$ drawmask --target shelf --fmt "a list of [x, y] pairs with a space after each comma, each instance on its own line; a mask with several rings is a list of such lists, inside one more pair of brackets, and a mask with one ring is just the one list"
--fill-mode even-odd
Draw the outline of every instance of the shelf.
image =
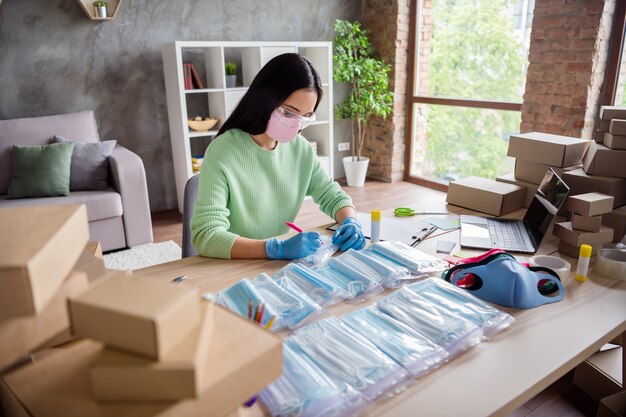
[[123, 0], [106, 0], [108, 5], [107, 10], [107, 17], [97, 17], [95, 14], [95, 10], [93, 4], [93, 0], [77, 0], [83, 11], [88, 16], [90, 20], [98, 21], [102, 21], [111, 20], [115, 18]]
[[215, 136], [220, 131], [216, 130], [211, 130], [203, 132], [195, 131], [189, 131], [189, 137], [192, 138], [198, 137]]
[[215, 88], [206, 88], [202, 89], [188, 89], [183, 91], [187, 94], [202, 93], [204, 93], [223, 92], [224, 90], [225, 89]]

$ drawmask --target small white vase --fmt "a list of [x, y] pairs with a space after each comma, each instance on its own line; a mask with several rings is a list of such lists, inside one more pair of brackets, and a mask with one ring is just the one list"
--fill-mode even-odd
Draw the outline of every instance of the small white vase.
[[228, 88], [232, 88], [236, 87], [236, 83], [237, 77], [236, 75], [226, 75], [226, 87]]
[[347, 181], [348, 186], [355, 187], [363, 187], [369, 163], [369, 158], [362, 157], [360, 161], [355, 157], [353, 161], [353, 156], [349, 156], [342, 159]]
[[107, 11], [106, 6], [97, 6], [96, 8], [95, 6], [96, 13], [96, 17], [107, 17]]

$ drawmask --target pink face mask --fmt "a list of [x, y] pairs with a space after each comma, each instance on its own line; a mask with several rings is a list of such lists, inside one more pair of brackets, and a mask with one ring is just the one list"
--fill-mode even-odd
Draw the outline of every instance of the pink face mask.
[[280, 107], [272, 112], [266, 130], [266, 134], [273, 139], [282, 143], [287, 143], [295, 139], [299, 131], [310, 125], [315, 119], [315, 115], [310, 116], [308, 117], [300, 116], [281, 107]]

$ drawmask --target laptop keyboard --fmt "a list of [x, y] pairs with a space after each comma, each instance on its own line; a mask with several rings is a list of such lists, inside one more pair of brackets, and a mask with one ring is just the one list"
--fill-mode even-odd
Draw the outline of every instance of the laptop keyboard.
[[523, 225], [522, 223], [515, 221], [488, 221], [489, 230], [493, 245], [508, 250], [526, 250], [530, 243]]

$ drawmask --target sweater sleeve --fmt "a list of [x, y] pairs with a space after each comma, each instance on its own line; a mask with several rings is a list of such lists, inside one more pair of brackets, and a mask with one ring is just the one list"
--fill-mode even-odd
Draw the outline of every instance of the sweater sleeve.
[[330, 217], [335, 219], [335, 213], [340, 209], [347, 206], [354, 207], [352, 200], [345, 192], [338, 183], [331, 178], [324, 170], [318, 158], [311, 149], [312, 163], [312, 172], [310, 182], [307, 191], [307, 195], [311, 196], [315, 203], [319, 205], [321, 210]]
[[228, 231], [230, 224], [228, 217], [230, 213], [227, 207], [229, 189], [226, 177], [218, 162], [207, 153], [201, 169], [198, 194], [191, 222], [192, 244], [201, 256], [230, 259], [231, 250], [237, 235]]

